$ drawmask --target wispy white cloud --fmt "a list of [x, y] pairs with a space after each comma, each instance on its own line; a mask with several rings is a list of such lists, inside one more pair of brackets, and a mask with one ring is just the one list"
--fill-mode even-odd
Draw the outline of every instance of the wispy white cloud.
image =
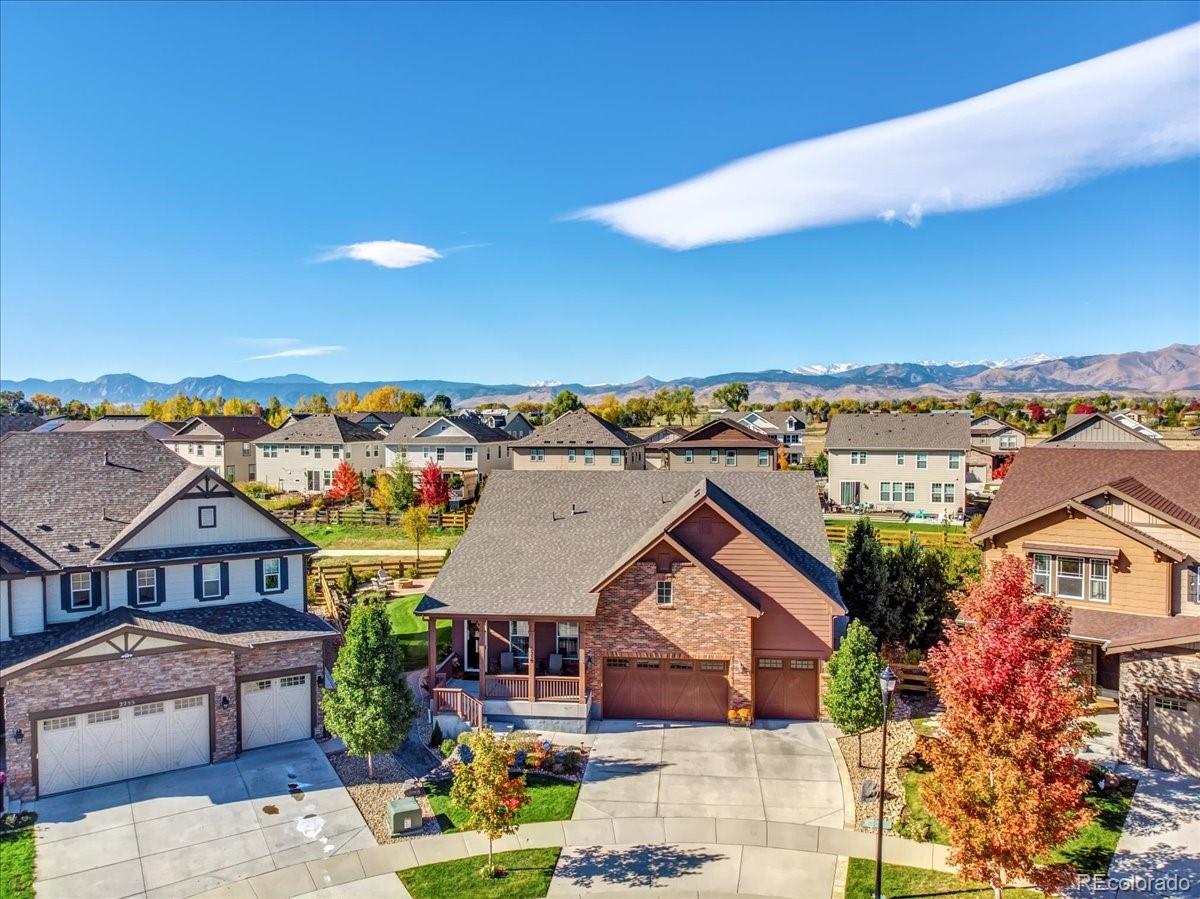
[[442, 254], [430, 247], [418, 244], [392, 240], [377, 240], [355, 243], [337, 247], [320, 255], [316, 261], [323, 262], [344, 259], [351, 259], [369, 262], [377, 266], [392, 269], [403, 269], [427, 263], [442, 258]]
[[317, 345], [313, 346], [295, 346], [249, 357], [250, 360], [265, 360], [285, 358], [308, 357], [315, 357], [328, 355], [342, 350], [346, 347], [339, 345]]
[[630, 236], [677, 250], [862, 220], [900, 221], [916, 227], [926, 215], [994, 207], [1046, 194], [1116, 170], [1177, 160], [1200, 152], [1200, 28], [1199, 24], [943, 107], [773, 149], [734, 162], [678, 184], [628, 199], [582, 210], [570, 217], [600, 222]]

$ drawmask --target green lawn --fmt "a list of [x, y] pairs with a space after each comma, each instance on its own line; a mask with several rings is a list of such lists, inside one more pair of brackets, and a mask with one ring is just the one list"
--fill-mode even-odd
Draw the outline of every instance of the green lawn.
[[487, 862], [486, 855], [427, 865], [398, 872], [398, 877], [414, 899], [443, 899], [447, 897], [461, 897], [465, 899], [535, 899], [546, 896], [560, 852], [560, 848], [545, 848], [503, 852], [494, 854], [494, 863], [507, 869], [506, 877], [485, 880], [478, 872]]
[[[424, 594], [418, 593], [404, 596], [388, 602], [386, 609], [391, 625], [392, 634], [395, 635], [404, 657], [405, 670], [411, 670], [428, 665], [428, 623], [414, 614], [414, 609]], [[438, 658], [442, 658], [450, 648], [452, 623], [448, 620], [440, 620], [437, 627], [438, 641]]]
[[[911, 531], [938, 532], [945, 530], [952, 534], [965, 534], [967, 529], [956, 525], [946, 526], [935, 523], [913, 522], [904, 522], [893, 520], [883, 520], [871, 519], [872, 526], [878, 531], [895, 530], [904, 532]], [[856, 519], [830, 518], [825, 523], [832, 526], [844, 526], [850, 529], [856, 523]]]
[[[297, 523], [291, 526], [303, 536], [324, 549], [416, 549], [415, 545], [404, 533], [400, 526]], [[462, 537], [462, 531], [458, 529], [435, 530], [422, 541], [421, 549], [431, 548], [452, 549]]]
[[[993, 893], [989, 886], [962, 881], [953, 874], [885, 863], [883, 867], [882, 893], [890, 899], [918, 899], [922, 897], [952, 897], [956, 899], [991, 899]], [[872, 859], [849, 858], [845, 894], [846, 899], [870, 899], [874, 894], [875, 863]], [[1040, 899], [1042, 893], [1032, 890], [1012, 888], [1003, 891], [1003, 896], [1012, 899]]]
[[[537, 773], [528, 773], [526, 779], [530, 802], [517, 811], [516, 823], [523, 824], [547, 821], [567, 820], [571, 819], [580, 785]], [[448, 780], [431, 785], [427, 790], [429, 802], [444, 832], [454, 832], [465, 828], [468, 813], [451, 802], [449, 795], [451, 784]]]
[[906, 806], [909, 818], [916, 822], [928, 821], [932, 835], [932, 841], [944, 845], [949, 844], [945, 828], [931, 816], [925, 807], [919, 792], [919, 785], [921, 781], [928, 773], [928, 769], [913, 768], [904, 773], [904, 786]]
[[0, 896], [4, 899], [33, 899], [34, 894], [33, 885], [35, 865], [35, 842], [31, 816], [15, 816], [6, 816], [0, 823]]

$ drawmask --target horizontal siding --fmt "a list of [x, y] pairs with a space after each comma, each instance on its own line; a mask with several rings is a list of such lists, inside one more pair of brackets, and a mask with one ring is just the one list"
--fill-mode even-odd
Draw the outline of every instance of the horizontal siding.
[[[125, 544], [124, 548], [131, 549], [199, 545], [259, 540], [278, 540], [289, 536], [270, 515], [251, 506], [237, 497], [214, 497], [203, 499], [178, 499]], [[199, 511], [200, 506], [216, 506], [216, 528], [199, 528]]]
[[645, 468], [644, 451], [642, 447], [627, 448], [623, 450], [622, 464], [612, 465], [609, 456], [611, 448], [595, 448], [595, 460], [592, 465], [585, 464], [584, 446], [576, 447], [576, 461], [570, 461], [568, 447], [544, 447], [544, 461], [534, 462], [530, 460], [530, 447], [513, 448], [511, 454], [511, 467], [516, 470], [545, 471], [607, 471], [640, 470]]
[[[967, 464], [965, 446], [958, 469], [949, 468], [949, 451], [929, 451], [927, 468], [917, 469], [917, 451], [905, 450], [903, 464], [898, 464], [896, 451], [868, 450], [866, 464], [851, 464], [850, 451], [838, 450], [829, 452], [828, 495], [833, 502], [840, 502], [842, 481], [858, 481], [862, 485], [861, 492], [862, 501], [903, 511], [952, 512], [964, 509], [965, 479]], [[915, 498], [913, 502], [881, 500], [880, 483], [885, 482], [915, 483]], [[932, 503], [931, 486], [934, 482], [955, 484], [955, 501], [951, 503]]]

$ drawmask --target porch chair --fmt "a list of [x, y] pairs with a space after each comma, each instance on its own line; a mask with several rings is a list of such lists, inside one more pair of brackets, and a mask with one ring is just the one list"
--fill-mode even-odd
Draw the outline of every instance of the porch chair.
[[563, 673], [563, 656], [558, 653], [551, 653], [548, 659], [548, 674], [552, 676], [561, 676]]
[[500, 674], [515, 674], [514, 652], [502, 652], [500, 655]]

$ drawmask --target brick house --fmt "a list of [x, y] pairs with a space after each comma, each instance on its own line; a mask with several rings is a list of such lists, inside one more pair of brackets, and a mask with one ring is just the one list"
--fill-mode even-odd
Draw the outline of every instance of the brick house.
[[0, 681], [8, 796], [26, 799], [168, 770], [226, 760], [244, 749], [315, 736], [322, 729], [316, 693], [325, 679], [324, 650], [337, 631], [306, 610], [306, 557], [317, 548], [268, 514], [208, 468], [190, 464], [144, 432], [81, 433], [6, 436], [0, 461]]
[[1200, 777], [1200, 453], [1184, 452], [1038, 446], [1022, 449], [973, 539], [983, 547], [985, 565], [1008, 553], [1030, 560], [1035, 590], [1062, 600], [1072, 612], [1071, 637], [1076, 643], [1080, 667], [1099, 693], [1119, 701], [1121, 759]]
[[[453, 648], [463, 675], [435, 690], [435, 706], [442, 711], [482, 703], [476, 714], [523, 726], [583, 731], [589, 717], [724, 720], [730, 710], [747, 709], [757, 718], [818, 718], [818, 682], [844, 614], [812, 474], [805, 471], [787, 479], [756, 471], [645, 471], [613, 477], [600, 473], [499, 471], [491, 479], [468, 532], [416, 609], [433, 630], [438, 620], [452, 620]], [[430, 683], [440, 683], [436, 661], [430, 657]]]

